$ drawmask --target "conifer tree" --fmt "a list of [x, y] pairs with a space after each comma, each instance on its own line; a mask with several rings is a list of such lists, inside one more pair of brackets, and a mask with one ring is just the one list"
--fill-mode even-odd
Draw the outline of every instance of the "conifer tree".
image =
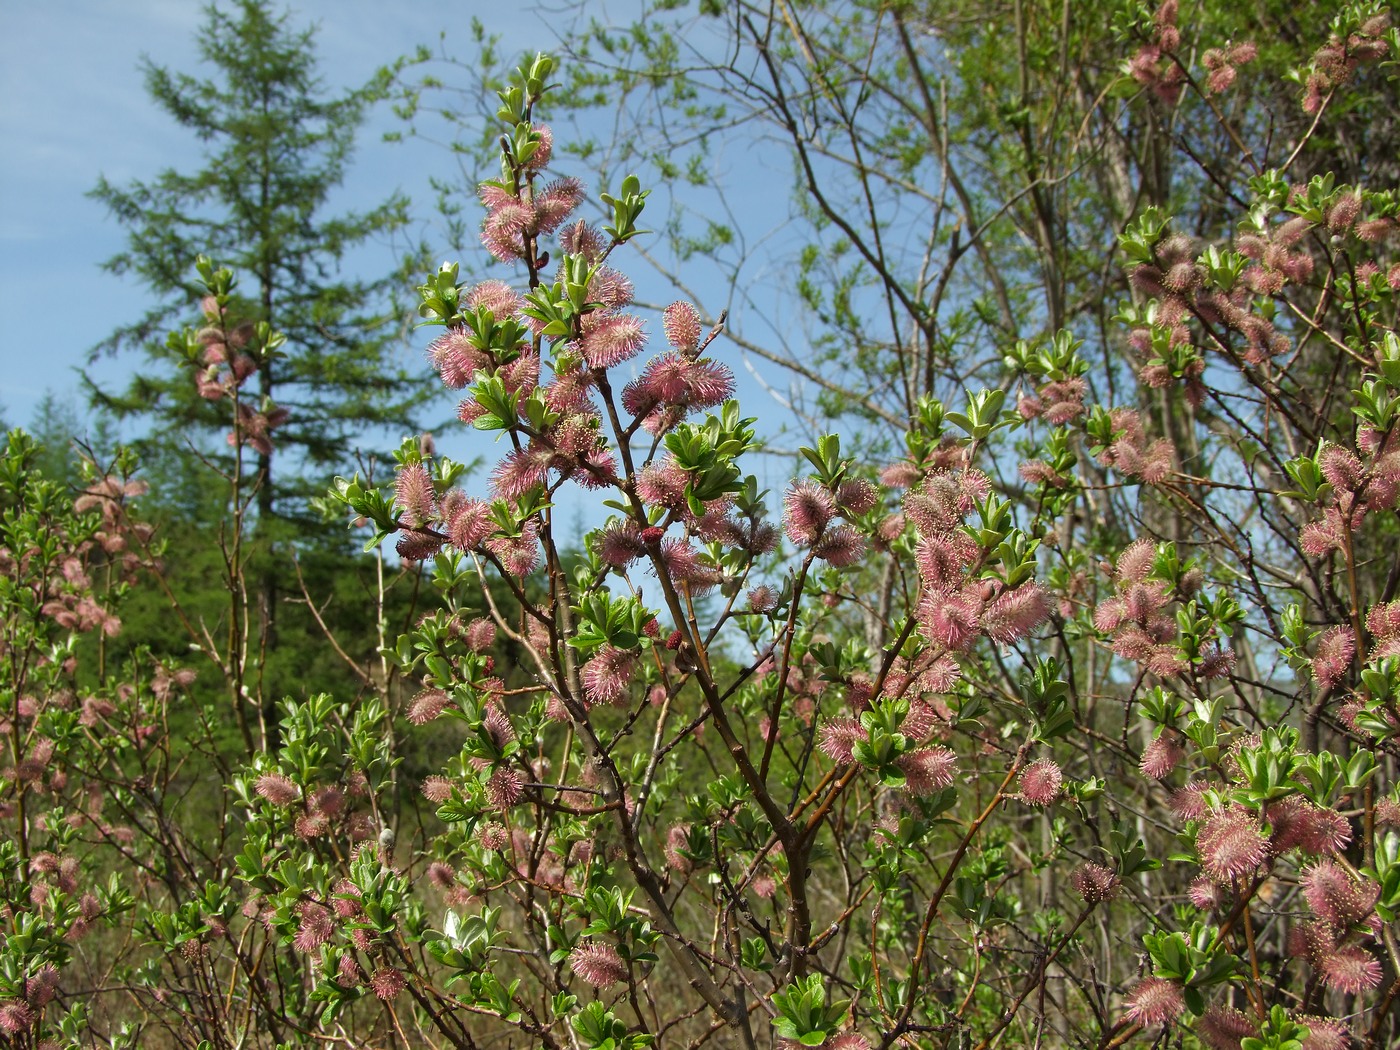
[[[298, 28], [268, 0], [210, 3], [196, 38], [200, 70], [184, 72], [144, 58], [146, 89], [153, 102], [202, 143], [202, 163], [195, 171], [165, 170], [150, 180], [117, 185], [103, 178], [91, 192], [127, 231], [126, 248], [103, 264], [107, 272], [136, 279], [152, 293], [153, 304], [143, 317], [114, 331], [92, 355], [142, 353], [145, 361], [121, 392], [88, 383], [95, 405], [147, 420], [146, 459], [164, 466], [170, 492], [206, 494], [180, 500], [193, 516], [168, 535], [204, 536], [243, 577], [219, 583], [231, 595], [247, 591], [264, 722], [275, 723], [271, 705], [294, 675], [276, 655], [294, 545], [304, 556], [342, 545], [343, 533], [310, 512], [308, 500], [324, 491], [326, 477], [353, 465], [357, 442], [382, 439], [382, 428], [416, 429], [416, 416], [437, 390], [403, 346], [407, 315], [394, 300], [406, 272], [421, 266], [392, 247], [408, 225], [408, 199], [396, 193], [368, 211], [337, 212], [333, 198], [346, 176], [357, 134], [388, 82], [387, 70], [358, 88], [333, 93], [318, 74], [314, 29]], [[203, 257], [236, 273], [237, 284], [222, 305], [210, 300], [195, 263]], [[383, 274], [367, 279], [346, 275], [351, 254], [360, 271], [377, 246]], [[230, 519], [254, 541], [230, 558], [226, 536]], [[229, 494], [212, 504], [207, 495], [210, 480]]]
[[243, 460], [258, 487], [257, 509], [262, 518], [298, 519], [307, 493], [319, 492], [331, 467], [344, 465], [358, 435], [377, 426], [411, 427], [416, 410], [433, 394], [402, 350], [403, 319], [392, 298], [404, 268], [392, 259], [379, 279], [348, 278], [340, 270], [348, 254], [377, 241], [387, 244], [408, 225], [408, 201], [401, 193], [364, 212], [328, 214], [333, 193], [341, 185], [369, 107], [383, 96], [384, 77], [333, 95], [318, 76], [313, 29], [296, 29], [265, 0], [208, 6], [196, 43], [208, 76], [178, 72], [147, 57], [143, 64], [150, 98], [203, 144], [203, 166], [191, 173], [167, 169], [151, 180], [118, 186], [103, 178], [91, 192], [129, 233], [126, 248], [103, 264], [108, 273], [133, 276], [152, 292], [154, 303], [143, 317], [116, 330], [92, 355], [140, 351], [148, 362], [121, 393], [91, 386], [95, 400], [125, 415], [140, 414], [153, 421], [152, 437], [194, 442], [204, 455], [219, 450], [230, 427], [227, 404], [201, 396], [197, 373], [209, 364], [187, 343], [166, 342], [169, 328], [200, 321], [195, 261], [202, 253], [238, 274], [240, 282], [230, 316], [281, 332], [287, 338], [242, 391], [249, 410], [287, 415], [270, 437], [277, 459], [257, 441]]

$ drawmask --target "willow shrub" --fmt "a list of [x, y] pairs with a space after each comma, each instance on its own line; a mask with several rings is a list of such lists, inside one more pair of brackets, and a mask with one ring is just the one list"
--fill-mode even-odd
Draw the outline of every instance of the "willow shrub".
[[[623, 269], [647, 196], [634, 179], [604, 198], [609, 222], [578, 221], [582, 185], [549, 175], [553, 133], [535, 118], [552, 66], [540, 55], [501, 91], [501, 176], [481, 185], [483, 245], [521, 279], [464, 286], [448, 264], [421, 287], [434, 368], [462, 397], [459, 420], [496, 440], [489, 483], [477, 485], [426, 441], [404, 444], [392, 488], [339, 478], [332, 496], [431, 579], [434, 607], [382, 655], [412, 687], [288, 702], [277, 748], [258, 747], [230, 778], [227, 847], [152, 867], [166, 886], [83, 897], [76, 865], [110, 836], [96, 813], [68, 822], [52, 772], [76, 749], [118, 746], [83, 727], [74, 702], [36, 701], [12, 670], [66, 629], [68, 575], [40, 569], [24, 497], [6, 493], [5, 586], [28, 597], [7, 620], [5, 821], [6, 923], [0, 1019], [18, 1046], [80, 1028], [65, 977], [74, 923], [127, 922], [152, 946], [131, 998], [172, 1043], [507, 1045], [610, 1050], [656, 1045], [863, 1047], [1115, 1046], [1169, 1040], [1240, 1049], [1395, 1045], [1400, 974], [1400, 783], [1399, 349], [1396, 193], [1267, 171], [1252, 179], [1230, 242], [1197, 244], [1162, 211], [1144, 211], [1121, 237], [1131, 291], [1118, 317], [1141, 387], [1097, 404], [1072, 331], [1007, 348], [1005, 382], [951, 406], [924, 398], [895, 463], [854, 462], [831, 434], [814, 442], [778, 506], [746, 471], [757, 427], [736, 401], [721, 332], [684, 301], [664, 311], [664, 349], [652, 349]], [[1228, 92], [1247, 48], [1211, 53], [1202, 79], [1174, 52], [1170, 4], [1126, 72], [1161, 95]], [[1300, 103], [1318, 113], [1395, 45], [1383, 17], [1345, 25], [1317, 56]], [[555, 514], [560, 492], [576, 485], [612, 514], [581, 543]], [[404, 784], [406, 761], [447, 739], [457, 753], [419, 783]], [[1101, 524], [1106, 500], [1133, 507], [1131, 535]], [[239, 418], [232, 441], [276, 439]], [[206, 268], [214, 314], [229, 277]], [[135, 816], [163, 804], [123, 790]], [[93, 1021], [94, 1040], [120, 1041], [112, 1023]], [[171, 834], [137, 818], [125, 836]]]

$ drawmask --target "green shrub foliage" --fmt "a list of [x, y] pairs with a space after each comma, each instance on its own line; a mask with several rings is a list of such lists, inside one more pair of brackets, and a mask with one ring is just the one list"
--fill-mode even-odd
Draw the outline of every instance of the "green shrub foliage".
[[[1163, 205], [1136, 210], [1111, 264], [1125, 275], [1114, 336], [1140, 387], [1115, 393], [1069, 327], [1005, 345], [1000, 380], [947, 400], [919, 394], [894, 454], [876, 463], [833, 434], [811, 440], [785, 492], [762, 492], [752, 470], [758, 426], [737, 400], [725, 331], [685, 300], [667, 307], [650, 339], [627, 274], [649, 199], [638, 178], [618, 180], [594, 224], [580, 218], [584, 185], [550, 170], [560, 148], [539, 113], [556, 71], [541, 54], [499, 90], [500, 172], [481, 185], [483, 247], [517, 278], [467, 282], [447, 263], [420, 287], [432, 365], [493, 457], [483, 479], [415, 439], [400, 447], [393, 481], [338, 477], [330, 497], [422, 583], [428, 608], [367, 662], [359, 695], [288, 698], [277, 735], [245, 723], [243, 753], [213, 740], [215, 724], [247, 706], [236, 661], [242, 641], [204, 643], [229, 700], [204, 709], [205, 738], [168, 733], [190, 672], [141, 659], [75, 686], [74, 638], [112, 632], [126, 578], [155, 562], [152, 536], [127, 513], [136, 490], [121, 469], [92, 472], [76, 505], [36, 474], [28, 440], [13, 434], [0, 476], [4, 733], [0, 1027], [14, 1045], [313, 1045], [809, 1047], [1195, 1046], [1249, 1049], [1396, 1045], [1400, 978], [1400, 600], [1400, 356], [1396, 192], [1289, 170], [1308, 142], [1254, 145], [1261, 167], [1226, 193], [1231, 235], [1199, 240]], [[1237, 44], [1186, 54], [1171, 2], [1135, 28], [1120, 87], [1158, 105], [1227, 97], [1251, 52]], [[1354, 80], [1387, 75], [1396, 39], [1381, 11], [1349, 7], [1314, 53], [1295, 103], [1321, 120]], [[214, 830], [181, 827], [184, 796], [204, 755], [226, 784]], [[579, 542], [564, 503], [592, 499], [611, 516]], [[215, 316], [232, 277], [208, 264], [199, 271]]]

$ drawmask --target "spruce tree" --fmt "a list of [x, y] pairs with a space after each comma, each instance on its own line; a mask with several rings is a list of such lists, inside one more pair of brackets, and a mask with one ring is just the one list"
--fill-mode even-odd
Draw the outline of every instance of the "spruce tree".
[[[383, 428], [416, 430], [416, 417], [438, 389], [404, 347], [409, 315], [393, 294], [422, 262], [394, 255], [392, 246], [408, 225], [408, 200], [398, 193], [365, 212], [336, 212], [332, 201], [347, 172], [357, 134], [390, 79], [387, 70], [360, 87], [333, 93], [318, 75], [314, 29], [298, 28], [268, 0], [238, 0], [209, 5], [196, 38], [200, 67], [191, 74], [143, 58], [146, 88], [151, 100], [202, 144], [202, 164], [194, 171], [163, 170], [154, 179], [117, 186], [103, 178], [91, 192], [127, 231], [126, 248], [103, 265], [112, 274], [134, 277], [150, 291], [153, 303], [143, 317], [119, 328], [91, 353], [145, 355], [124, 391], [89, 385], [95, 405], [146, 421], [146, 454], [189, 519], [171, 523], [163, 534], [224, 552], [220, 589], [236, 598], [226, 623], [246, 623], [252, 633], [252, 685], [239, 680], [235, 693], [255, 697], [265, 724], [273, 724], [271, 703], [298, 680], [295, 653], [278, 658], [279, 620], [297, 637], [308, 625], [278, 613], [289, 597], [293, 547], [306, 565], [345, 543], [342, 530], [326, 525], [307, 505], [335, 472], [353, 470], [357, 442], [382, 445]], [[213, 312], [195, 263], [202, 255], [233, 271], [238, 280], [224, 312]], [[242, 376], [237, 403], [217, 393], [218, 373], [245, 356], [242, 339], [257, 359], [256, 373]], [[373, 279], [350, 278], [342, 269], [352, 254], [359, 270], [371, 248], [382, 248], [383, 273]], [[231, 555], [227, 542], [229, 520], [252, 539]], [[211, 464], [228, 484], [221, 499], [210, 500]], [[187, 595], [197, 605], [209, 595]]]
[[153, 439], [193, 443], [206, 455], [219, 450], [230, 427], [227, 403], [199, 397], [196, 365], [166, 335], [172, 327], [200, 321], [195, 260], [202, 253], [237, 273], [239, 295], [231, 312], [240, 321], [265, 322], [287, 339], [242, 395], [254, 408], [286, 410], [287, 420], [271, 435], [277, 458], [262, 450], [243, 457], [258, 486], [258, 513], [264, 518], [291, 519], [305, 529], [304, 496], [323, 491], [326, 476], [349, 459], [357, 437], [378, 426], [413, 427], [414, 415], [434, 391], [403, 350], [404, 317], [391, 294], [403, 284], [404, 262], [392, 261], [379, 279], [347, 278], [340, 269], [348, 254], [371, 242], [390, 243], [408, 224], [408, 200], [398, 193], [368, 211], [327, 215], [332, 193], [341, 185], [368, 108], [382, 97], [387, 73], [358, 88], [332, 95], [318, 76], [313, 29], [296, 29], [265, 0], [241, 0], [231, 5], [210, 5], [196, 41], [207, 76], [179, 72], [144, 58], [146, 86], [151, 99], [203, 144], [203, 166], [191, 173], [165, 169], [152, 180], [117, 186], [103, 178], [89, 195], [104, 203], [128, 232], [126, 248], [103, 264], [108, 272], [136, 277], [155, 299], [145, 316], [116, 330], [92, 354], [142, 352], [148, 362], [121, 392], [91, 387], [95, 400], [122, 414], [148, 417]]

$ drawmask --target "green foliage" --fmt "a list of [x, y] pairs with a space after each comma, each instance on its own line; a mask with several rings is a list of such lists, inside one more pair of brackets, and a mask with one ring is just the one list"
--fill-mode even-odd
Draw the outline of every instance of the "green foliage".
[[[423, 320], [444, 328], [473, 371], [462, 413], [504, 453], [485, 497], [427, 441], [401, 444], [393, 486], [367, 468], [326, 499], [398, 547], [427, 606], [395, 609], [382, 576], [361, 602], [374, 627], [338, 635], [349, 681], [268, 704], [267, 669], [291, 647], [247, 599], [277, 594], [252, 472], [227, 471], [226, 530], [202, 541], [225, 597], [206, 613], [171, 605], [213, 688], [136, 647], [117, 678], [101, 640], [92, 695], [75, 704], [77, 635], [105, 635], [128, 572], [160, 542], [125, 518], [125, 470], [91, 474], [78, 511], [38, 485], [28, 514], [5, 519], [4, 727], [10, 762], [0, 770], [5, 937], [0, 1000], [41, 999], [32, 964], [82, 965], [68, 944], [100, 915], [130, 932], [107, 972], [132, 1010], [219, 1046], [334, 1038], [357, 1045], [423, 1036], [462, 1047], [491, 1041], [628, 1050], [657, 1042], [945, 1047], [1215, 1041], [1210, 1025], [1231, 1025], [1241, 1046], [1296, 1050], [1315, 1035], [1393, 1037], [1387, 967], [1400, 908], [1400, 802], [1391, 757], [1400, 721], [1400, 604], [1394, 602], [1397, 382], [1394, 194], [1309, 168], [1331, 113], [1355, 119], [1395, 36], [1372, 7], [1352, 3], [1312, 51], [1273, 43], [1255, 67], [1223, 11], [1017, 4], [1012, 24], [909, 5], [815, 3], [717, 22], [688, 49], [661, 10], [629, 32], [590, 32], [585, 43], [623, 68], [607, 85], [664, 101], [678, 130], [721, 116], [703, 80], [791, 145], [804, 229], [788, 272], [805, 308], [800, 370], [855, 427], [809, 441], [778, 526], [749, 466], [761, 439], [688, 304], [665, 317], [674, 350], [609, 369], [587, 343], [611, 323], [642, 330], [617, 273], [645, 201], [676, 252], [732, 250], [749, 226], [685, 228], [664, 198], [703, 170], [685, 147], [661, 159], [625, 142], [598, 223], [554, 241], [543, 150], [576, 157], [538, 122], [543, 104], [585, 100], [598, 69], [553, 84], [553, 60], [538, 55], [490, 87], [501, 175], [487, 184], [487, 245], [521, 270], [516, 300], [446, 264], [421, 285]], [[168, 350], [191, 366], [217, 345], [249, 360], [198, 378], [228, 413], [236, 466], [268, 452], [279, 405], [247, 382], [281, 367], [295, 341], [264, 320], [241, 321], [232, 272], [198, 264], [208, 332], [176, 335]], [[1230, 92], [1262, 66], [1273, 84], [1289, 50], [1300, 75], [1286, 157], [1253, 96]], [[616, 515], [580, 541], [558, 515], [572, 491], [595, 493]], [[140, 897], [111, 879], [74, 903], [66, 873], [141, 863]], [[724, 63], [697, 72], [709, 42], [724, 42]], [[84, 1018], [40, 1018], [67, 1036]]]
[[820, 1047], [833, 1035], [849, 1004], [845, 999], [828, 1003], [826, 990], [820, 976], [815, 974], [793, 982], [788, 988], [774, 994], [772, 1000], [777, 1012], [771, 1023], [779, 1036], [796, 1042], [803, 1046]]
[[1274, 1005], [1264, 1023], [1259, 1037], [1246, 1037], [1241, 1040], [1241, 1050], [1303, 1050], [1306, 1040], [1311, 1033], [1307, 1026], [1288, 1017], [1287, 1011], [1281, 1005]]

